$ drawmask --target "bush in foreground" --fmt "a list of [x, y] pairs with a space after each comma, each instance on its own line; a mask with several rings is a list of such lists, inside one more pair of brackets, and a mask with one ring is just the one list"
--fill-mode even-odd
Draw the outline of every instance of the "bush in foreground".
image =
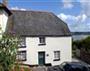
[[11, 71], [16, 61], [16, 57], [18, 46], [18, 38], [14, 37], [16, 36], [6, 35], [2, 35], [2, 37], [0, 39], [0, 71]]

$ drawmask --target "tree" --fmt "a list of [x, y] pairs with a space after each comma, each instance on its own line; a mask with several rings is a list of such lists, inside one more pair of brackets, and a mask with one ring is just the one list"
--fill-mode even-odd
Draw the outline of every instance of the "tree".
[[16, 57], [18, 46], [18, 38], [14, 36], [8, 35], [2, 35], [2, 38], [0, 38], [0, 71], [11, 71], [11, 70], [14, 65], [16, 61]]
[[81, 40], [75, 41], [73, 42], [73, 46], [75, 46], [79, 49], [83, 48], [84, 49], [87, 51], [90, 51], [90, 36], [86, 38]]
[[82, 48], [82, 41], [78, 40], [74, 41], [73, 41], [72, 45], [74, 50], [75, 49], [78, 48], [78, 49]]
[[81, 42], [82, 44], [82, 49], [83, 47], [86, 51], [90, 51], [90, 36], [85, 39], [81, 41], [83, 42]]

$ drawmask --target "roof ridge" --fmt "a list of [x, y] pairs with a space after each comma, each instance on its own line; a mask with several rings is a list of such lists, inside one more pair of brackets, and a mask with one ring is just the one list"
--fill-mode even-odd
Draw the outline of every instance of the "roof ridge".
[[45, 11], [41, 11], [37, 10], [39, 11], [33, 10], [11, 10], [9, 11], [14, 11], [25, 12], [36, 12], [47, 13], [53, 13], [51, 12]]

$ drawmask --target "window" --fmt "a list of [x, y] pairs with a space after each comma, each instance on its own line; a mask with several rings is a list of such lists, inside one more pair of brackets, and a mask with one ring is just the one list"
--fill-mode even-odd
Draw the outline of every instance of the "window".
[[46, 44], [45, 41], [45, 37], [39, 37], [39, 42], [40, 44], [38, 45], [45, 45]]
[[60, 51], [54, 51], [54, 61], [59, 61], [60, 59]]
[[26, 51], [18, 51], [17, 55], [16, 59], [17, 57], [17, 60], [24, 61], [26, 61]]
[[21, 37], [20, 40], [19, 48], [20, 47], [21, 48], [26, 47], [26, 41], [25, 37]]

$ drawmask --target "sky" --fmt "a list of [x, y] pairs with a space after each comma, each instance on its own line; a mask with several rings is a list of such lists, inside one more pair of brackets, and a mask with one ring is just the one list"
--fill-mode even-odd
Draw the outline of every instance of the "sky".
[[[18, 10], [16, 9], [25, 10], [33, 10], [38, 11], [36, 10], [41, 11], [45, 11], [52, 12], [65, 22], [67, 23], [71, 31], [78, 31], [83, 32], [81, 31], [85, 32], [90, 31], [90, 0], [8, 0], [8, 7], [9, 9], [13, 9]], [[1, 1], [3, 0], [0, 0]]]

